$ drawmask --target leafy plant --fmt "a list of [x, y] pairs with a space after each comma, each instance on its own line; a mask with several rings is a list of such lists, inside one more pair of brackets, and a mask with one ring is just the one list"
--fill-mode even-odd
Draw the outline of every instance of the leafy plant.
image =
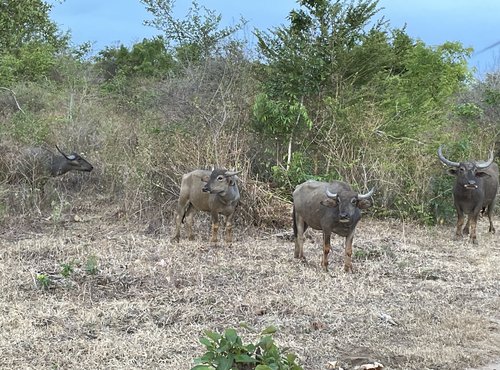
[[41, 273], [36, 275], [36, 280], [41, 289], [47, 290], [51, 284], [51, 282], [50, 278], [47, 274]]
[[97, 257], [94, 255], [92, 255], [88, 257], [86, 264], [86, 269], [87, 274], [91, 275], [95, 275], [99, 272], [98, 265]]
[[61, 275], [66, 278], [68, 278], [73, 272], [74, 271], [73, 266], [74, 263], [73, 262], [69, 262], [67, 263], [62, 263], [61, 266]]
[[235, 329], [230, 328], [225, 330], [223, 335], [213, 331], [205, 330], [205, 336], [200, 338], [200, 342], [206, 347], [206, 351], [204, 355], [195, 359], [196, 366], [192, 370], [248, 370], [252, 369], [261, 370], [303, 370], [296, 362], [297, 356], [294, 354], [284, 354], [282, 350], [276, 345], [272, 336], [277, 330], [272, 326], [265, 329], [261, 333], [262, 336], [257, 343], [243, 344], [242, 340]]

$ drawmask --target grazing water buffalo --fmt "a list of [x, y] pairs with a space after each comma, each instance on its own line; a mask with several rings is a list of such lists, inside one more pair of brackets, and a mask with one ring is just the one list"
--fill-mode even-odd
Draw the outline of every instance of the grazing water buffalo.
[[211, 243], [217, 243], [217, 237], [219, 226], [219, 214], [226, 216], [225, 229], [225, 242], [230, 245], [232, 241], [232, 219], [240, 198], [237, 182], [237, 172], [220, 169], [216, 169], [212, 171], [202, 170], [196, 170], [184, 175], [182, 179], [177, 209], [175, 234], [172, 240], [179, 241], [181, 224], [186, 217], [187, 232], [189, 241], [195, 239], [192, 232], [193, 216], [196, 210], [208, 212], [212, 215], [212, 224]]
[[[486, 212], [490, 223], [489, 232], [494, 233], [495, 229], [492, 222], [492, 217], [495, 200], [498, 189], [498, 183], [499, 172], [497, 164], [493, 162], [494, 157], [491, 151], [490, 158], [485, 162], [467, 161], [469, 162], [453, 162], [445, 158], [442, 153], [442, 144], [438, 150], [438, 158], [445, 164], [450, 167], [449, 173], [457, 177], [453, 189], [454, 204], [457, 212], [456, 239], [461, 238], [463, 234], [469, 234], [473, 243], [477, 245], [476, 228], [477, 220], [480, 212]], [[468, 216], [467, 223], [463, 229], [466, 214]]]
[[49, 150], [44, 148], [28, 148], [15, 158], [15, 164], [10, 177], [9, 182], [17, 182], [21, 181], [30, 183], [34, 188], [38, 188], [42, 189], [49, 178], [59, 176], [71, 171], [84, 171], [89, 172], [93, 170], [93, 166], [86, 160], [77, 153], [66, 154], [56, 146], [57, 149], [61, 155], [55, 154]]
[[355, 228], [361, 217], [360, 209], [365, 209], [371, 206], [370, 198], [374, 192], [374, 188], [366, 194], [359, 194], [353, 191], [348, 184], [340, 181], [334, 181], [330, 183], [315, 181], [308, 181], [297, 186], [293, 194], [293, 220], [295, 240], [295, 258], [304, 258], [303, 247], [304, 239], [304, 233], [308, 226], [314, 229], [323, 231], [323, 251], [322, 266], [326, 272], [328, 268], [328, 255], [331, 248], [330, 241], [332, 232], [345, 238], [345, 250], [344, 267], [346, 272], [352, 271], [352, 245]]

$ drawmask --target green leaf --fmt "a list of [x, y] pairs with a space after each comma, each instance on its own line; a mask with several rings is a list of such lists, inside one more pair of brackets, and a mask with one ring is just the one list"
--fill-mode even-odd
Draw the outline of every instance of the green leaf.
[[272, 370], [272, 368], [266, 365], [257, 365], [255, 368], [255, 370]]
[[233, 359], [231, 358], [221, 358], [216, 369], [217, 370], [230, 370], [233, 364]]
[[216, 342], [221, 339], [221, 335], [215, 332], [207, 330], [206, 332], [205, 330], [205, 335], [209, 338]]
[[192, 370], [214, 370], [214, 367], [205, 365], [197, 365], [194, 367], [190, 369]]
[[213, 342], [209, 340], [209, 339], [205, 337], [201, 337], [199, 340], [201, 344], [205, 345], [208, 348], [213, 347]]
[[230, 328], [225, 330], [225, 336], [229, 343], [234, 344], [237, 342], [238, 338], [238, 336], [236, 330]]
[[238, 363], [255, 363], [257, 362], [256, 359], [255, 359], [247, 354], [241, 354], [236, 356], [235, 357], [235, 362]]
[[274, 326], [270, 326], [266, 328], [261, 332], [262, 335], [269, 334], [274, 334], [277, 330], [278, 329]]

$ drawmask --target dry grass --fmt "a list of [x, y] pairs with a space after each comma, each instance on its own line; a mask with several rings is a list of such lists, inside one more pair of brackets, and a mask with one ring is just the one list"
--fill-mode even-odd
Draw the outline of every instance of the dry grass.
[[[328, 361], [338, 360], [349, 368], [371, 359], [383, 363], [386, 369], [461, 369], [481, 365], [500, 356], [500, 236], [487, 234], [484, 219], [479, 226], [479, 246], [449, 240], [453, 232], [450, 227], [427, 228], [395, 221], [361, 220], [355, 241], [355, 274], [344, 274], [342, 266], [341, 238], [335, 238], [329, 274], [320, 270], [320, 234], [312, 231], [304, 249], [309, 262], [305, 263], [293, 259], [293, 242], [276, 238], [274, 234], [237, 228], [233, 247], [212, 247], [201, 240], [207, 239], [208, 227], [206, 220], [201, 224], [199, 241], [170, 244], [168, 230], [162, 236], [147, 235], [146, 227], [105, 216], [77, 216], [80, 222], [48, 223], [27, 229], [11, 226], [0, 230], [0, 273], [0, 362], [3, 368], [41, 369], [143, 368], [190, 369], [193, 358], [203, 353], [198, 339], [205, 329], [220, 330], [244, 322], [260, 330], [269, 325], [278, 326], [277, 342], [298, 354], [305, 369], [325, 369]], [[46, 274], [52, 283], [47, 289], [41, 288], [36, 274]], [[62, 263], [72, 263], [74, 268], [68, 279], [61, 276]], [[245, 341], [256, 340], [256, 334], [239, 329]], [[94, 256], [97, 262], [98, 273], [89, 274]], [[393, 318], [393, 324], [380, 318], [384, 314]]]

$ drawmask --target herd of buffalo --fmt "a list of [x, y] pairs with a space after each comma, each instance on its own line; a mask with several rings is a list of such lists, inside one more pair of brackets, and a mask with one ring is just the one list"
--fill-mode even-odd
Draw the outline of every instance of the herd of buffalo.
[[[367, 194], [361, 194], [353, 190], [350, 185], [342, 181], [324, 182], [309, 180], [297, 186], [293, 193], [293, 227], [295, 239], [295, 258], [304, 258], [303, 246], [304, 240], [304, 233], [308, 227], [323, 232], [323, 249], [322, 268], [327, 271], [331, 234], [333, 233], [346, 238], [345, 243], [344, 269], [352, 272], [352, 245], [355, 228], [361, 217], [360, 210], [368, 208], [372, 205], [371, 199], [375, 189], [371, 189]], [[187, 234], [190, 240], [194, 239], [192, 229], [194, 212], [198, 211], [210, 212], [212, 218], [211, 227], [211, 243], [216, 243], [219, 226], [219, 214], [225, 215], [225, 244], [232, 243], [232, 222], [240, 197], [237, 172], [220, 169], [209, 170], [195, 170], [182, 177], [175, 224], [175, 233], [172, 240], [179, 241], [181, 224], [186, 219]], [[454, 162], [444, 157], [441, 145], [437, 152], [439, 160], [450, 168], [448, 172], [456, 177], [453, 189], [453, 198], [457, 214], [456, 239], [468, 234], [473, 243], [477, 244], [476, 226], [479, 215], [487, 214], [490, 223], [489, 232], [495, 232], [492, 220], [493, 210], [499, 182], [499, 171], [492, 152], [487, 161]], [[31, 155], [40, 162], [48, 177], [58, 176], [72, 170], [83, 171], [91, 171], [94, 167], [77, 153], [66, 154], [57, 148], [61, 155], [57, 155], [45, 149], [32, 152]], [[468, 216], [466, 224], [464, 218]]]

